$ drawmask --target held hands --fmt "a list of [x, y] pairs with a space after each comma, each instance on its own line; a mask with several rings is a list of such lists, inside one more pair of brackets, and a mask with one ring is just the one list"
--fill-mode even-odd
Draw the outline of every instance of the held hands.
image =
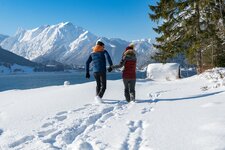
[[86, 73], [86, 78], [89, 79], [90, 78], [90, 74], [88, 73]]
[[113, 70], [111, 65], [110, 68], [109, 66], [107, 70], [109, 71], [107, 72], [111, 72]]

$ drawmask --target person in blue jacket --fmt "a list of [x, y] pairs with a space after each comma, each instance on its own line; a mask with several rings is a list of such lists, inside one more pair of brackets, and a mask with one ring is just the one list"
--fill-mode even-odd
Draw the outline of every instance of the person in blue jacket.
[[92, 61], [93, 69], [93, 74], [95, 78], [97, 84], [96, 89], [96, 95], [95, 100], [100, 101], [101, 103], [101, 101], [106, 89], [106, 58], [109, 64], [109, 68], [107, 69], [110, 73], [112, 70], [111, 66], [113, 65], [111, 58], [109, 54], [104, 48], [104, 43], [101, 41], [97, 41], [95, 47], [94, 45], [93, 50], [92, 52], [88, 58], [86, 62], [86, 78], [88, 79], [90, 78], [89, 69], [90, 64]]

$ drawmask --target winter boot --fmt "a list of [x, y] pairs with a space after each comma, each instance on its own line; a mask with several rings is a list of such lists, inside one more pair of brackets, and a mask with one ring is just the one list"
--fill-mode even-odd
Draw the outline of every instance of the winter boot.
[[102, 99], [98, 96], [95, 96], [95, 102], [98, 103], [102, 103]]
[[135, 94], [134, 93], [130, 93], [130, 100], [135, 102]]

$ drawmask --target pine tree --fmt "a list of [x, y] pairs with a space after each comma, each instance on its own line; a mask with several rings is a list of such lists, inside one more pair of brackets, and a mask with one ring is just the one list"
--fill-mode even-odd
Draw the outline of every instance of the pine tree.
[[[224, 58], [224, 31], [224, 1], [220, 0], [162, 0], [156, 4], [158, 6], [149, 6], [153, 13], [154, 14], [149, 14], [150, 18], [154, 21], [164, 21], [156, 28], [153, 29], [160, 34], [160, 37], [156, 38], [158, 44], [153, 45], [161, 51], [155, 55], [155, 59], [162, 62], [166, 62], [170, 58], [175, 56], [181, 53], [185, 54], [190, 63], [196, 64], [199, 74], [203, 71], [204, 67], [210, 67], [217, 66], [223, 64], [217, 60], [225, 61], [217, 58]], [[220, 26], [217, 25], [220, 23]]]

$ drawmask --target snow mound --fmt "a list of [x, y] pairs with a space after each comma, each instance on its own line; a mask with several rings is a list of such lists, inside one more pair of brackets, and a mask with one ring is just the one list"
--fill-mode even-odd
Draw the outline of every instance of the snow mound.
[[64, 81], [64, 86], [69, 86], [70, 84], [70, 82], [68, 81]]
[[180, 79], [180, 65], [177, 63], [165, 63], [167, 64], [159, 63], [152, 63], [154, 64], [149, 64], [147, 68], [147, 78], [154, 80], [165, 80], [169, 81], [178, 79], [179, 77]]

